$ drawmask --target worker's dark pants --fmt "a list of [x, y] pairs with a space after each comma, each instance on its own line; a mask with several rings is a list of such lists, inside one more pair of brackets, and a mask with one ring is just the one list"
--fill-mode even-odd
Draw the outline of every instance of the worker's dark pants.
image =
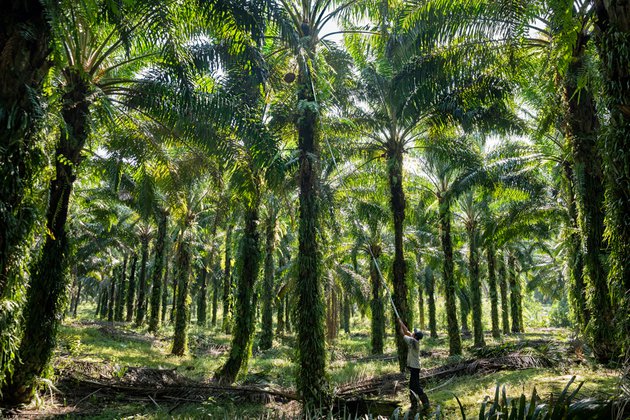
[[413, 368], [409, 367], [410, 373], [410, 379], [409, 384], [410, 392], [411, 408], [417, 408], [417, 404], [418, 398], [422, 403], [425, 408], [429, 408], [429, 400], [427, 396], [420, 385], [420, 381], [419, 376], [420, 370], [417, 368]]

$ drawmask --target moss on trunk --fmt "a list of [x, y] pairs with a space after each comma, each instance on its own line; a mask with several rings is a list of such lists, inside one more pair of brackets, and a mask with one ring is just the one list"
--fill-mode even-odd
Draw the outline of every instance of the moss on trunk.
[[136, 308], [136, 317], [135, 322], [136, 326], [140, 326], [144, 323], [146, 312], [146, 308], [145, 304], [146, 300], [146, 275], [148, 255], [149, 235], [145, 233], [140, 236], [141, 244], [141, 249], [140, 270], [137, 288], [138, 288]]
[[[606, 188], [606, 232], [610, 247], [608, 284], [614, 292], [613, 296], [605, 294], [605, 290], [594, 287], [588, 291], [591, 296], [591, 336], [594, 343], [594, 351], [598, 359], [603, 362], [619, 356], [621, 350], [630, 350], [630, 224], [628, 220], [630, 213], [630, 82], [630, 0], [594, 0], [597, 17], [597, 42], [603, 74], [603, 97], [609, 112], [608, 124], [601, 138]], [[611, 301], [620, 306], [612, 319], [608, 319], [608, 306]], [[616, 337], [610, 333], [610, 323], [615, 326]]]
[[14, 375], [9, 379], [3, 392], [3, 401], [9, 405], [29, 402], [33, 395], [36, 387], [36, 378], [42, 376], [49, 363], [56, 344], [57, 331], [66, 302], [67, 283], [69, 278], [67, 271], [68, 257], [68, 239], [66, 228], [71, 191], [76, 177], [76, 171], [82, 160], [82, 151], [89, 134], [90, 104], [90, 93], [89, 84], [84, 80], [82, 72], [68, 67], [64, 74], [67, 84], [62, 99], [62, 115], [64, 124], [61, 128], [54, 159], [56, 175], [49, 184], [49, 201], [46, 216], [46, 225], [47, 233], [41, 254], [32, 268], [24, 314], [23, 335], [20, 345]]
[[504, 334], [510, 334], [509, 317], [509, 306], [508, 295], [507, 272], [505, 262], [505, 257], [503, 254], [499, 254], [498, 260], [498, 272], [499, 284], [501, 300], [501, 321], [502, 329]]
[[481, 347], [485, 346], [482, 318], [482, 294], [479, 270], [479, 234], [477, 230], [477, 226], [475, 221], [470, 221], [467, 226], [468, 239], [469, 243], [469, 265], [470, 285], [473, 323], [473, 339], [475, 347]]
[[157, 214], [158, 230], [155, 242], [155, 252], [152, 277], [152, 286], [150, 302], [150, 307], [149, 326], [148, 331], [155, 333], [159, 330], [162, 292], [164, 273], [164, 254], [167, 230], [168, 213], [163, 210], [158, 210]]
[[171, 353], [175, 355], [181, 356], [187, 351], [187, 330], [190, 308], [189, 288], [191, 264], [190, 245], [187, 231], [183, 230], [180, 235], [176, 248], [175, 267], [175, 271], [174, 275], [177, 279], [177, 304], [175, 312], [175, 320], [173, 345]]
[[488, 291], [490, 300], [491, 314], [492, 336], [496, 339], [500, 338], [501, 333], [499, 319], [498, 297], [496, 273], [496, 258], [493, 244], [490, 243], [486, 245], [486, 255], [488, 274]]
[[435, 279], [433, 271], [430, 267], [426, 267], [424, 271], [425, 280], [425, 284], [427, 288], [427, 300], [429, 319], [429, 326], [430, 334], [431, 338], [438, 338], [437, 331], [436, 313], [435, 294]]
[[227, 360], [217, 373], [216, 378], [222, 383], [233, 383], [240, 371], [246, 369], [251, 353], [252, 338], [254, 331], [254, 324], [255, 306], [253, 301], [255, 284], [257, 279], [261, 261], [260, 242], [258, 227], [258, 211], [257, 204], [252, 208], [246, 209], [245, 226], [240, 246], [238, 263], [238, 279], [236, 299], [236, 306], [240, 309], [235, 314], [234, 333], [232, 339], [230, 352]]
[[259, 346], [262, 351], [272, 347], [273, 339], [273, 313], [274, 281], [274, 274], [275, 268], [274, 261], [276, 226], [276, 215], [274, 209], [269, 209], [270, 213], [266, 221], [265, 250], [263, 287], [262, 329]]
[[371, 326], [371, 354], [383, 354], [384, 336], [385, 324], [384, 305], [381, 293], [382, 288], [381, 281], [379, 277], [378, 270], [376, 265], [381, 254], [381, 247], [377, 245], [368, 245], [371, 247], [370, 270], [371, 291], [372, 290], [370, 305], [372, 313]]
[[134, 306], [136, 291], [136, 282], [135, 278], [137, 262], [137, 255], [134, 251], [131, 261], [131, 266], [130, 270], [128, 291], [127, 295], [126, 314], [126, 322], [132, 322], [134, 313]]
[[[390, 139], [387, 149], [388, 180], [390, 191], [390, 206], [393, 214], [394, 236], [394, 256], [392, 272], [393, 276], [393, 289], [392, 298], [400, 316], [405, 325], [413, 325], [412, 318], [408, 304], [407, 266], [404, 256], [404, 226], [406, 202], [403, 186], [403, 154], [402, 145], [395, 139]], [[407, 346], [403, 339], [402, 335], [398, 333], [399, 326], [397, 320], [393, 319], [392, 326], [396, 340], [399, 368], [402, 373], [405, 369], [407, 362]]]
[[440, 234], [443, 257], [443, 278], [445, 293], [447, 321], [447, 329], [449, 340], [449, 355], [460, 355], [462, 352], [462, 348], [457, 317], [456, 296], [456, 291], [454, 275], [453, 254], [451, 231], [451, 220], [450, 205], [447, 199], [439, 196], [439, 218]]

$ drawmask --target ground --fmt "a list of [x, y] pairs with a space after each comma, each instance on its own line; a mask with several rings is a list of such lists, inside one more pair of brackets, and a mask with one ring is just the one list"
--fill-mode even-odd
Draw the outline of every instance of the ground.
[[[45, 383], [39, 399], [34, 405], [13, 413], [14, 417], [129, 419], [212, 417], [229, 418], [291, 417], [300, 415], [300, 405], [295, 400], [294, 365], [294, 337], [290, 333], [275, 339], [273, 349], [263, 352], [255, 350], [247, 372], [240, 376], [235, 388], [223, 389], [212, 382], [213, 373], [221, 366], [229, 349], [229, 336], [212, 327], [191, 327], [188, 354], [182, 358], [169, 355], [173, 329], [166, 327], [156, 336], [121, 323], [98, 322], [90, 320], [93, 307], [86, 305], [77, 319], [67, 319], [60, 331], [59, 345], [55, 356], [53, 381]], [[523, 393], [529, 397], [534, 386], [543, 401], [558, 395], [572, 378], [576, 377], [572, 390], [583, 381], [577, 398], [609, 399], [619, 394], [621, 370], [595, 365], [588, 356], [588, 348], [564, 329], [541, 329], [496, 341], [487, 335], [488, 349], [481, 352], [473, 350], [471, 340], [464, 340], [465, 354], [460, 358], [449, 358], [444, 332], [441, 339], [423, 341], [422, 375], [426, 378], [424, 384], [433, 405], [447, 418], [461, 418], [458, 398], [468, 417], [476, 417], [482, 402], [493, 399], [497, 385], [505, 386], [507, 398], [517, 398]], [[366, 401], [372, 415], [391, 415], [397, 405], [402, 416], [409, 407], [406, 375], [400, 375], [394, 355], [394, 339], [389, 335], [384, 356], [370, 356], [368, 319], [357, 316], [353, 321], [352, 334], [342, 334], [328, 347], [330, 380], [336, 395], [344, 404], [337, 413], [355, 411], [357, 401], [365, 406]]]

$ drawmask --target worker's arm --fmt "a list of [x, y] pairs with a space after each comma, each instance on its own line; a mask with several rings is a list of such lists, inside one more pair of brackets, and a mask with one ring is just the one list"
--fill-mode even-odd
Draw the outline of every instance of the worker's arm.
[[412, 334], [400, 318], [398, 318], [398, 322], [400, 327], [401, 333], [406, 336], [412, 337]]

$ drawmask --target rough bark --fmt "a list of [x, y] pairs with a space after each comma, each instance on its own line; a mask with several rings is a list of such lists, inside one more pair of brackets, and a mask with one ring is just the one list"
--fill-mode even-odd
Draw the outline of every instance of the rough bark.
[[469, 246], [469, 269], [473, 325], [473, 342], [475, 347], [481, 347], [485, 346], [482, 318], [482, 294], [480, 278], [479, 261], [479, 245], [478, 243], [479, 235], [475, 221], [470, 221], [467, 226]]
[[108, 306], [107, 319], [109, 323], [114, 321], [116, 291], [116, 282], [118, 275], [118, 270], [119, 269], [115, 268], [111, 275], [109, 287], [108, 300]]
[[146, 308], [145, 304], [146, 300], [146, 276], [148, 253], [149, 238], [148, 234], [142, 234], [140, 239], [141, 241], [141, 252], [140, 269], [138, 283], [138, 292], [136, 316], [135, 322], [136, 326], [140, 326], [144, 323], [146, 312]]
[[152, 279], [152, 287], [151, 291], [149, 324], [148, 331], [155, 333], [159, 330], [162, 292], [164, 274], [164, 262], [165, 246], [167, 230], [167, 221], [168, 213], [163, 210], [158, 210], [157, 215], [158, 229], [155, 244], [155, 251]]
[[66, 90], [62, 98], [62, 117], [64, 122], [55, 152], [55, 164], [56, 176], [49, 184], [49, 200], [46, 221], [47, 233], [41, 255], [33, 266], [30, 285], [24, 310], [24, 331], [20, 346], [14, 375], [10, 379], [3, 394], [3, 400], [9, 405], [28, 402], [32, 398], [36, 385], [35, 379], [43, 374], [49, 362], [56, 343], [57, 330], [66, 301], [68, 252], [68, 239], [66, 229], [70, 197], [76, 176], [76, 171], [82, 160], [82, 150], [89, 134], [90, 102], [90, 91], [88, 83], [82, 78], [82, 73], [73, 69], [66, 69], [64, 73], [67, 84]]
[[[404, 226], [406, 202], [403, 186], [403, 154], [402, 145], [394, 139], [390, 139], [387, 152], [388, 179], [390, 191], [390, 206], [393, 214], [394, 234], [393, 288], [392, 298], [400, 316], [405, 325], [413, 325], [408, 305], [408, 286], [406, 280], [407, 266], [404, 257]], [[399, 367], [401, 372], [405, 371], [407, 356], [407, 346], [403, 339], [402, 335], [398, 333], [398, 321], [393, 319], [393, 329], [396, 339]]]
[[233, 226], [231, 224], [227, 227], [225, 241], [225, 256], [223, 280], [223, 310], [222, 327], [225, 334], [230, 332], [232, 300], [231, 292], [232, 288], [232, 279], [231, 268], [232, 262], [231, 253], [232, 239], [231, 240]]
[[276, 226], [276, 216], [274, 210], [270, 210], [271, 213], [267, 219], [266, 224], [265, 247], [264, 273], [263, 282], [263, 298], [262, 321], [262, 331], [259, 346], [263, 351], [272, 347], [273, 339], [273, 312], [274, 278], [275, 266], [274, 261]]
[[498, 272], [499, 284], [501, 300], [501, 321], [502, 329], [504, 334], [510, 334], [509, 317], [509, 312], [508, 308], [509, 306], [508, 295], [507, 272], [505, 264], [505, 259], [503, 254], [499, 254], [498, 263]]
[[245, 216], [245, 228], [241, 240], [238, 264], [238, 279], [236, 299], [236, 306], [239, 310], [235, 311], [234, 330], [230, 352], [227, 360], [217, 373], [216, 377], [220, 382], [232, 384], [241, 370], [246, 369], [251, 353], [252, 339], [254, 331], [254, 324], [255, 306], [253, 300], [255, 286], [260, 266], [261, 255], [260, 248], [260, 236], [258, 230], [258, 214], [257, 203], [251, 208], [247, 208]]
[[578, 213], [578, 224], [582, 241], [582, 258], [584, 266], [583, 274], [588, 288], [589, 307], [593, 314], [589, 324], [591, 343], [600, 359], [607, 360], [611, 357], [615, 346], [615, 339], [609, 330], [614, 318], [607, 279], [608, 274], [606, 263], [608, 256], [607, 245], [604, 235], [604, 205], [605, 195], [602, 159], [598, 145], [599, 120], [590, 86], [579, 87], [579, 78], [585, 68], [585, 49], [590, 35], [581, 32], [577, 38], [573, 51], [573, 56], [565, 77], [563, 97], [566, 111], [565, 134], [571, 148], [573, 163], [573, 176], [576, 206]]
[[440, 233], [443, 256], [443, 278], [445, 293], [447, 320], [447, 328], [449, 340], [449, 355], [459, 355], [462, 353], [462, 348], [457, 317], [456, 298], [456, 292], [454, 275], [453, 254], [451, 231], [451, 220], [450, 207], [448, 201], [441, 197], [439, 199], [439, 217]]
[[370, 272], [370, 277], [372, 294], [370, 304], [372, 313], [371, 326], [371, 354], [383, 354], [385, 321], [383, 300], [381, 294], [381, 280], [380, 280], [376, 264], [381, 254], [381, 247], [377, 245], [371, 245]]
[[425, 278], [425, 282], [427, 289], [428, 312], [429, 314], [429, 322], [430, 338], [438, 338], [437, 331], [436, 313], [435, 294], [435, 279], [433, 271], [427, 266], [424, 271]]
[[492, 336], [496, 339], [500, 338], [501, 333], [499, 319], [498, 296], [497, 290], [496, 267], [496, 259], [494, 247], [492, 243], [486, 244], [486, 254], [488, 274], [488, 284], [490, 301], [491, 313]]
[[[588, 291], [592, 296], [591, 303], [591, 323], [595, 326], [591, 333], [596, 357], [603, 363], [618, 355], [620, 344], [626, 352], [630, 347], [630, 227], [628, 220], [630, 212], [630, 45], [630, 0], [594, 0], [597, 21], [597, 40], [603, 77], [603, 96], [610, 115], [606, 129], [601, 139], [603, 150], [604, 167], [606, 187], [606, 229], [610, 247], [608, 284], [615, 293], [611, 296], [604, 294], [605, 290], [594, 288]], [[593, 307], [600, 301], [605, 304], [604, 300], [617, 302], [620, 306], [613, 319], [606, 319], [607, 313], [604, 309]], [[596, 328], [611, 321], [615, 325], [618, 341], [611, 343], [610, 329]]]
[[187, 346], [187, 329], [190, 309], [189, 294], [189, 288], [191, 265], [190, 245], [188, 241], [187, 231], [181, 231], [176, 250], [175, 269], [174, 277], [177, 278], [177, 306], [175, 312], [174, 341], [171, 353], [175, 355], [181, 356], [186, 352]]
[[28, 202], [28, 188], [34, 183], [34, 175], [43, 162], [36, 149], [36, 143], [43, 114], [41, 89], [51, 63], [47, 59], [50, 52], [51, 28], [46, 16], [45, 8], [39, 0], [10, 0], [3, 2], [2, 13], [0, 17], [0, 128], [0, 237], [0, 299], [6, 296], [12, 261], [20, 256], [16, 252], [30, 233], [36, 213], [33, 209], [33, 204]]
[[573, 310], [576, 316], [578, 331], [585, 332], [590, 317], [589, 316], [586, 298], [586, 287], [583, 276], [584, 268], [584, 264], [582, 252], [582, 241], [579, 231], [577, 210], [575, 200], [575, 192], [573, 170], [570, 162], [563, 162], [564, 186], [567, 210], [570, 219], [570, 223], [567, 227], [568, 233], [567, 263], [569, 272], [569, 295]]
[[512, 333], [522, 333], [519, 312], [519, 302], [521, 298], [521, 293], [519, 281], [516, 270], [516, 259], [513, 253], [509, 251], [508, 256], [508, 265], [507, 269], [508, 273], [508, 278], [510, 293], [510, 312], [512, 321], [511, 330]]
[[161, 321], [164, 326], [164, 322], [165, 324], [168, 305], [168, 292], [169, 270], [169, 262], [168, 253], [165, 253], [164, 272], [161, 303], [162, 308], [161, 313]]
[[132, 256], [128, 290], [127, 296], [126, 315], [126, 322], [132, 322], [134, 313], [134, 306], [136, 291], [136, 282], [135, 277], [137, 261], [137, 254], [134, 252]]
[[[297, 121], [299, 160], [299, 217], [298, 240], [297, 275], [296, 283], [297, 301], [296, 321], [299, 371], [297, 380], [298, 388], [307, 409], [313, 409], [322, 405], [328, 394], [328, 387], [325, 372], [326, 360], [325, 351], [324, 308], [321, 278], [321, 258], [318, 232], [320, 208], [320, 171], [319, 167], [320, 151], [319, 145], [320, 129], [320, 112], [313, 88], [315, 84], [314, 75], [306, 62], [300, 61], [298, 76], [298, 92], [297, 96], [299, 113]], [[313, 43], [309, 51], [316, 51]], [[315, 33], [311, 40], [316, 41]]]

